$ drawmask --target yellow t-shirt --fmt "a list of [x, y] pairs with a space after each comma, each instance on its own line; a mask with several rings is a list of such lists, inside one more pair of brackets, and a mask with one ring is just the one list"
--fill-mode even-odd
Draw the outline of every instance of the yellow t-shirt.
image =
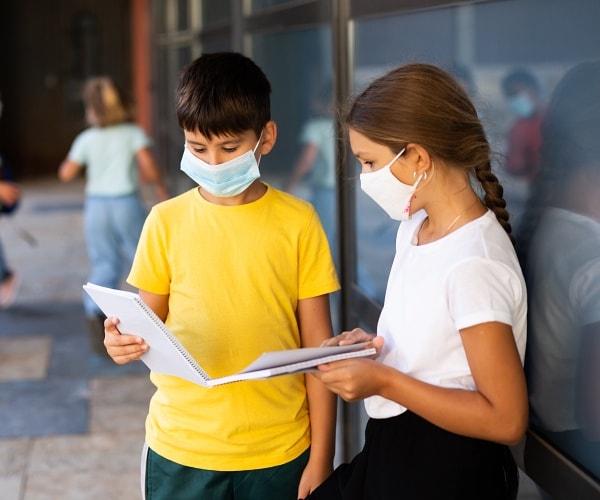
[[[301, 347], [295, 312], [298, 300], [333, 292], [339, 288], [326, 237], [315, 211], [308, 203], [268, 186], [267, 192], [257, 201], [239, 206], [220, 206], [206, 201], [196, 188], [154, 207], [147, 219], [128, 281], [135, 287], [157, 294], [169, 294], [169, 311], [166, 324], [207, 373], [214, 378], [234, 373], [242, 369], [263, 352]], [[158, 454], [180, 464], [205, 469], [225, 471], [250, 470], [284, 464], [299, 456], [311, 443], [304, 375], [294, 375], [229, 384], [209, 389], [175, 377], [151, 373], [151, 380], [158, 388], [151, 401], [146, 424], [146, 442]]]

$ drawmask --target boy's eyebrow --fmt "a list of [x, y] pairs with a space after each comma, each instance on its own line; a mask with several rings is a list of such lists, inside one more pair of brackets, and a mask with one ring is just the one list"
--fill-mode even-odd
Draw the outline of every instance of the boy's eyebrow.
[[[217, 142], [216, 143], [217, 146], [220, 146], [228, 144], [237, 143], [241, 142], [244, 139], [240, 137], [229, 137], [224, 139]], [[186, 139], [187, 143], [192, 145], [205, 146], [209, 141], [200, 142], [193, 139]]]

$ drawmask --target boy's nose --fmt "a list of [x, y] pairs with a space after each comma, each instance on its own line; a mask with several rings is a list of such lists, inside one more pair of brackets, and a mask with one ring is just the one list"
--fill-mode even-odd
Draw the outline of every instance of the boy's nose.
[[213, 152], [215, 153], [208, 153], [206, 158], [205, 160], [208, 164], [213, 165], [217, 165], [225, 162], [226, 160], [221, 153], [217, 152]]

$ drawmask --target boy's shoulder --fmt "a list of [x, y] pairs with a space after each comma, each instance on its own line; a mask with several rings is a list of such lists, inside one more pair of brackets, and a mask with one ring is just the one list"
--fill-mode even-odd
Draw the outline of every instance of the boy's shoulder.
[[266, 195], [269, 196], [268, 201], [273, 204], [280, 204], [282, 209], [283, 210], [288, 209], [292, 211], [307, 212], [313, 212], [315, 209], [311, 203], [294, 195], [267, 184], [269, 188]]
[[294, 204], [298, 204], [300, 206], [311, 206], [309, 202], [297, 196], [287, 192], [275, 187], [268, 183], [264, 183], [268, 186], [268, 192], [266, 192], [275, 198], [278, 198], [290, 203]]

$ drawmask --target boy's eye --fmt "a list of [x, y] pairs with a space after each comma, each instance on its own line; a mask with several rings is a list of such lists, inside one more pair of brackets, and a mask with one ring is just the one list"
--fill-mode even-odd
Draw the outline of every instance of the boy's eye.
[[237, 146], [226, 146], [228, 147], [223, 147], [223, 150], [227, 153], [231, 153], [235, 152], [238, 148]]

